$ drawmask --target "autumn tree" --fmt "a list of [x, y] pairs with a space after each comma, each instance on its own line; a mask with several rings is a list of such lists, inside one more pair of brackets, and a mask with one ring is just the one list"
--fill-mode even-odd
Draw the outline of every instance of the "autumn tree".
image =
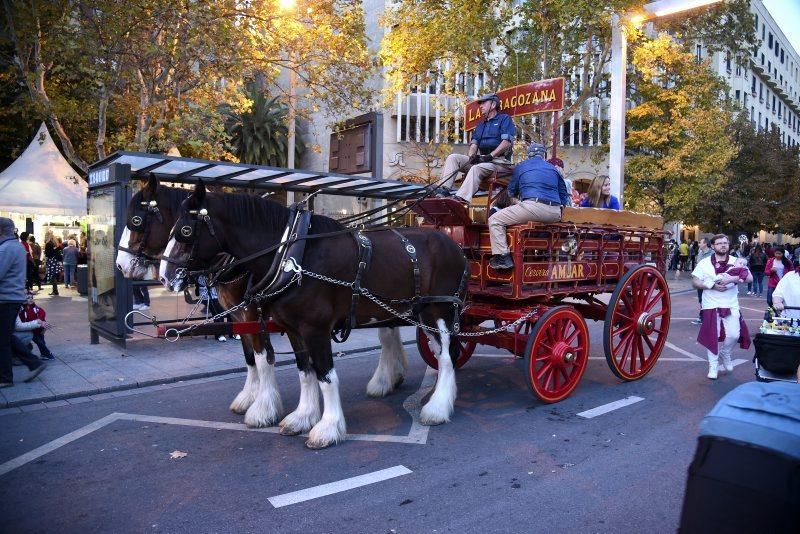
[[[298, 6], [295, 12], [281, 12], [275, 0], [206, 0], [176, 3], [169, 0], [140, 0], [122, 3], [114, 0], [62, 0], [41, 3], [34, 0], [4, 0], [4, 22], [14, 54], [10, 60], [19, 70], [36, 108], [60, 139], [63, 150], [72, 163], [85, 171], [88, 161], [119, 148], [160, 151], [175, 145], [195, 156], [224, 157], [228, 138], [218, 107], [225, 102], [237, 109], [246, 109], [250, 103], [241, 90], [245, 77], [261, 79], [263, 87], [275, 93], [282, 91], [281, 74], [293, 70], [302, 88], [300, 109], [322, 109], [334, 118], [354, 108], [368, 107], [365, 86], [372, 67], [364, 35], [363, 9], [357, 0], [325, 0]], [[67, 101], [94, 125], [89, 134], [63, 119]], [[80, 87], [62, 81], [66, 71], [80, 76]], [[82, 150], [88, 143], [94, 153]]]
[[734, 109], [724, 96], [727, 92], [726, 84], [705, 65], [698, 65], [693, 55], [685, 52], [666, 34], [644, 42], [635, 49], [633, 60], [636, 70], [632, 80], [634, 107], [627, 112], [628, 136], [626, 145], [631, 154], [626, 161], [626, 206], [630, 209], [657, 214], [669, 220], [688, 220], [705, 197], [725, 186], [725, 168], [737, 152], [731, 126]]
[[[566, 109], [558, 116], [561, 123], [584, 108], [585, 102], [607, 86], [611, 44], [611, 13], [633, 13], [643, 2], [634, 0], [528, 0], [514, 3], [503, 0], [434, 2], [400, 0], [387, 9], [383, 24], [388, 30], [381, 47], [381, 58], [387, 71], [389, 94], [406, 90], [409, 85], [430, 83], [440, 72], [450, 81], [460, 71], [485, 73], [487, 91], [540, 79], [559, 77], [568, 77]], [[707, 39], [738, 52], [749, 46], [754, 27], [748, 0], [731, 0], [725, 3], [692, 11], [681, 15], [681, 21], [670, 18], [658, 22], [688, 43], [691, 38]], [[465, 89], [451, 85], [445, 91], [456, 93]]]

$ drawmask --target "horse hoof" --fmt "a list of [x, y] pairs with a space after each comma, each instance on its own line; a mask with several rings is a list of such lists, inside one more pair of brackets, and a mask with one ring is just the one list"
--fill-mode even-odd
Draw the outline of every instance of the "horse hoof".
[[310, 449], [314, 450], [318, 450], [323, 449], [335, 444], [335, 442], [331, 443], [327, 443], [313, 442], [310, 440], [305, 441], [305, 446]]
[[301, 432], [301, 431], [286, 427], [287, 426], [283, 426], [279, 428], [279, 433], [284, 436], [296, 436], [302, 433]]

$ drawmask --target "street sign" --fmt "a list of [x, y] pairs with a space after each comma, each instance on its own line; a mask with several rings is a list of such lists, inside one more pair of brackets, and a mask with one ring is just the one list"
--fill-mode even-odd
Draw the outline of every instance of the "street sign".
[[[513, 117], [545, 112], [560, 111], [564, 106], [564, 77], [533, 82], [502, 90], [497, 93], [500, 99], [500, 111]], [[469, 131], [475, 128], [480, 120], [481, 116], [478, 102], [474, 101], [467, 104], [465, 110], [465, 130]]]

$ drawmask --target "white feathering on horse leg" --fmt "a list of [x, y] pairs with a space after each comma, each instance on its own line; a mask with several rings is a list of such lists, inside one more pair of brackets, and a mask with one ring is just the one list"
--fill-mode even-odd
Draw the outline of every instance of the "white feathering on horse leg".
[[237, 395], [230, 405], [230, 410], [235, 413], [240, 414], [244, 414], [255, 400], [258, 389], [259, 380], [258, 379], [257, 369], [255, 365], [247, 365], [247, 377], [243, 389]]
[[398, 328], [379, 328], [379, 338], [382, 347], [378, 365], [367, 386], [367, 395], [371, 397], [383, 397], [391, 393], [404, 381], [404, 377], [407, 366], [407, 360]]
[[316, 377], [310, 370], [309, 372], [299, 371], [300, 389], [300, 396], [297, 408], [283, 419], [280, 423], [280, 433], [283, 435], [296, 435], [309, 431], [320, 419], [319, 388]]
[[322, 392], [324, 405], [323, 415], [319, 422], [311, 429], [306, 446], [313, 449], [323, 448], [345, 440], [346, 434], [346, 424], [342, 409], [339, 391], [339, 382], [336, 370], [332, 368], [327, 377], [330, 382], [319, 381], [319, 386]]
[[244, 421], [247, 426], [259, 428], [271, 426], [277, 422], [282, 414], [282, 403], [275, 376], [275, 367], [267, 362], [266, 351], [254, 353], [258, 377], [256, 398], [253, 403], [247, 410]]
[[434, 392], [428, 402], [423, 407], [420, 413], [420, 423], [428, 425], [440, 424], [448, 422], [453, 411], [457, 392], [454, 369], [449, 352], [450, 335], [444, 320], [438, 318], [437, 323], [441, 339], [441, 348], [437, 357], [439, 370]]

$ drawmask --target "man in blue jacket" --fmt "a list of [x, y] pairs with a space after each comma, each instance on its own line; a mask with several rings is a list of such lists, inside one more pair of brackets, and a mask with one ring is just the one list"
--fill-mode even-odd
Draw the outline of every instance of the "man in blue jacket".
[[25, 288], [27, 269], [26, 271], [27, 254], [17, 236], [14, 222], [10, 219], [0, 216], [0, 388], [13, 387], [12, 360], [12, 350], [30, 370], [30, 374], [25, 378], [25, 382], [33, 381], [47, 366], [27, 350], [13, 334], [17, 317], [21, 306], [26, 300]]
[[510, 116], [500, 112], [500, 98], [493, 93], [478, 98], [482, 120], [475, 129], [471, 137], [467, 155], [459, 154], [451, 154], [446, 159], [441, 176], [448, 179], [441, 185], [449, 190], [460, 171], [466, 173], [463, 183], [454, 197], [467, 205], [473, 196], [479, 189], [481, 182], [489, 177], [496, 171], [502, 174], [510, 174], [512, 169], [511, 157], [516, 133], [516, 128]]
[[520, 198], [515, 204], [501, 210], [490, 217], [488, 222], [492, 252], [489, 266], [499, 270], [513, 268], [513, 262], [508, 246], [505, 227], [532, 221], [550, 223], [560, 221], [562, 205], [565, 205], [567, 193], [563, 180], [554, 166], [544, 160], [546, 153], [544, 145], [532, 142], [528, 148], [528, 159], [514, 167], [512, 180], [508, 187], [509, 196]]

